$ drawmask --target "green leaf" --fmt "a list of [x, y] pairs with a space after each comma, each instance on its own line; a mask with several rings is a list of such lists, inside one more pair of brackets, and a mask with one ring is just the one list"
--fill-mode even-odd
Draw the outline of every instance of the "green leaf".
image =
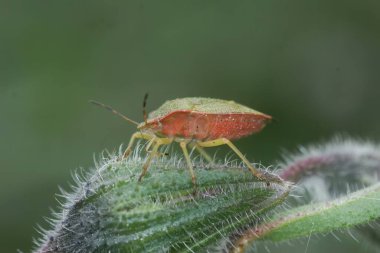
[[340, 229], [349, 228], [356, 225], [365, 224], [380, 218], [380, 183], [377, 184], [333, 201], [302, 206], [276, 215], [267, 226], [274, 225], [271, 229], [267, 230], [260, 240], [266, 240], [279, 241], [292, 239], [300, 237], [308, 236], [312, 233], [325, 233]]
[[380, 183], [335, 200], [321, 203], [302, 206], [278, 213], [270, 219], [260, 226], [246, 231], [236, 244], [237, 248], [234, 252], [244, 252], [245, 248], [254, 241], [273, 241], [278, 242], [302, 237], [306, 237], [316, 233], [327, 233], [336, 230], [348, 228], [373, 221], [380, 218]]
[[282, 203], [288, 194], [290, 187], [276, 176], [266, 172], [266, 182], [260, 182], [246, 169], [225, 165], [214, 165], [208, 168], [200, 163], [195, 164], [197, 179], [197, 189], [192, 185], [186, 165], [173, 159], [169, 160], [162, 159], [152, 164], [142, 182], [137, 181], [143, 162], [137, 155], [121, 162], [114, 158], [106, 161], [83, 180], [78, 180], [75, 192], [66, 196], [67, 200], [63, 207], [63, 211], [59, 213], [51, 231], [46, 231], [44, 236], [35, 252], [205, 252], [210, 248], [229, 248], [228, 239], [239, 231], [255, 224], [272, 208]]

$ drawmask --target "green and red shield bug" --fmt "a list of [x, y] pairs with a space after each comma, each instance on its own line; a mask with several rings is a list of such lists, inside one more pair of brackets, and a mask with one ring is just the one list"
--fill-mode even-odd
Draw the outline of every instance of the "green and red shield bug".
[[212, 162], [211, 158], [202, 148], [224, 145], [228, 145], [241, 159], [247, 166], [254, 176], [264, 180], [262, 173], [257, 170], [245, 157], [230, 140], [236, 140], [260, 131], [265, 127], [266, 123], [270, 121], [272, 117], [260, 112], [232, 101], [228, 101], [220, 99], [195, 97], [181, 98], [167, 101], [160, 107], [147, 115], [145, 110], [147, 95], [145, 95], [143, 106], [144, 110], [144, 122], [138, 123], [132, 120], [108, 106], [95, 101], [89, 101], [95, 104], [106, 108], [112, 112], [122, 117], [137, 126], [138, 132], [133, 134], [122, 158], [129, 157], [136, 139], [145, 139], [149, 141], [147, 148], [149, 155], [144, 165], [139, 181], [143, 178], [154, 156], [160, 153], [158, 150], [161, 145], [167, 145], [173, 142], [178, 142], [184, 154], [191, 176], [192, 181], [195, 186], [196, 179], [192, 164], [187, 147], [189, 145], [193, 147], [208, 161]]

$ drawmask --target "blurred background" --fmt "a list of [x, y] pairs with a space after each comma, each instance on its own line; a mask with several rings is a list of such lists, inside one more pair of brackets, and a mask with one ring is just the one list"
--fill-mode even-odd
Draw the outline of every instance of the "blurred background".
[[[47, 227], [42, 217], [51, 215], [49, 208], [58, 206], [55, 199], [59, 184], [67, 189], [71, 171], [79, 167], [87, 168], [93, 166], [93, 157], [105, 149], [114, 150], [122, 143], [126, 143], [135, 130], [134, 126], [88, 103], [88, 99], [95, 99], [111, 105], [135, 120], [142, 121], [142, 100], [145, 92], [149, 92], [148, 110], [153, 110], [169, 99], [192, 96], [212, 97], [233, 100], [273, 116], [278, 119], [259, 134], [237, 141], [236, 144], [250, 160], [269, 165], [279, 160], [284, 151], [294, 151], [300, 146], [327, 140], [338, 134], [378, 141], [380, 137], [380, 2], [375, 0], [351, 1], [267, 1], [143, 1], [8, 1], [0, 1], [0, 217], [0, 252], [31, 251], [32, 239], [39, 236], [36, 230], [37, 224]], [[350, 237], [342, 242], [327, 237], [312, 239], [307, 252], [331, 252], [333, 246], [336, 252], [368, 252]], [[271, 250], [273, 252], [305, 252], [306, 242], [302, 241]]]

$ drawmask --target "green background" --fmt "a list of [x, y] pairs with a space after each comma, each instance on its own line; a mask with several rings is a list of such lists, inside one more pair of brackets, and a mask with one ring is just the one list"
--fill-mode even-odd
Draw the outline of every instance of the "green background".
[[[337, 134], [341, 134], [378, 141], [380, 136], [380, 117], [380, 2], [375, 0], [353, 1], [229, 1], [223, 0], [213, 1], [10, 1], [0, 1], [0, 213], [0, 252], [30, 251], [33, 237], [39, 237], [35, 229], [38, 223], [46, 226], [42, 216], [50, 216], [49, 207], [56, 207], [57, 184], [67, 188], [71, 172], [76, 168], [93, 166], [93, 156], [105, 149], [114, 150], [127, 141], [135, 129], [133, 125], [87, 103], [88, 99], [95, 99], [111, 105], [137, 121], [142, 121], [142, 99], [145, 92], [149, 92], [148, 110], [153, 110], [166, 100], [180, 97], [197, 96], [231, 99], [274, 116], [277, 120], [259, 134], [237, 141], [236, 145], [252, 160], [269, 165], [280, 159], [285, 150], [294, 151], [298, 146], [330, 139]], [[335, 248], [335, 252], [366, 252], [357, 241], [344, 237], [343, 244], [334, 239], [312, 238], [307, 253]], [[306, 243], [301, 241], [289, 246], [274, 247], [273, 252], [305, 252]]]

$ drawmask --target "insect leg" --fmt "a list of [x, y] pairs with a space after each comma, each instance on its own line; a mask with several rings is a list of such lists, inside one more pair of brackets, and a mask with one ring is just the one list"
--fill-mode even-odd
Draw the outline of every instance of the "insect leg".
[[122, 159], [127, 158], [130, 154], [132, 150], [133, 145], [136, 139], [145, 139], [149, 140], [155, 138], [155, 136], [139, 132], [137, 132], [133, 134], [127, 147], [124, 153], [123, 154]]
[[213, 159], [212, 158], [203, 148], [198, 145], [193, 143], [189, 143], [190, 147], [192, 148], [196, 147], [195, 148], [201, 156], [205, 158], [209, 163], [213, 163]]
[[196, 184], [196, 179], [195, 174], [193, 170], [193, 168], [189, 154], [186, 145], [188, 144], [184, 141], [179, 143], [181, 148], [183, 152], [189, 169], [191, 176], [192, 182], [195, 187]]
[[149, 154], [150, 150], [149, 150], [153, 143], [156, 141], [157, 137], [154, 137], [150, 140], [149, 141], [145, 149], [147, 153], [148, 152]]
[[138, 180], [139, 182], [141, 181], [143, 176], [145, 175], [150, 164], [153, 157], [157, 152], [158, 149], [161, 144], [160, 142], [157, 142], [154, 146], [149, 155], [146, 162], [145, 163], [143, 167], [142, 173], [140, 175]]
[[[159, 137], [154, 137], [150, 140], [149, 141], [145, 149], [145, 150], [147, 153], [151, 153], [152, 151], [150, 149], [153, 144], [158, 138]], [[163, 156], [167, 156], [169, 154], [165, 153], [157, 152], [157, 155]]]
[[158, 154], [158, 149], [161, 145], [165, 144], [169, 144], [174, 140], [167, 138], [157, 138], [155, 144], [150, 152], [149, 156], [148, 156], [147, 160], [143, 166], [143, 168], [142, 172], [139, 177], [138, 181], [141, 181], [144, 176], [145, 175], [150, 164], [154, 156]]
[[197, 144], [202, 147], [211, 147], [223, 145], [225, 144], [229, 146], [240, 158], [248, 167], [252, 174], [260, 179], [263, 179], [263, 175], [252, 165], [238, 149], [231, 141], [225, 138], [219, 138], [221, 139], [211, 140], [212, 141], [198, 142]]

